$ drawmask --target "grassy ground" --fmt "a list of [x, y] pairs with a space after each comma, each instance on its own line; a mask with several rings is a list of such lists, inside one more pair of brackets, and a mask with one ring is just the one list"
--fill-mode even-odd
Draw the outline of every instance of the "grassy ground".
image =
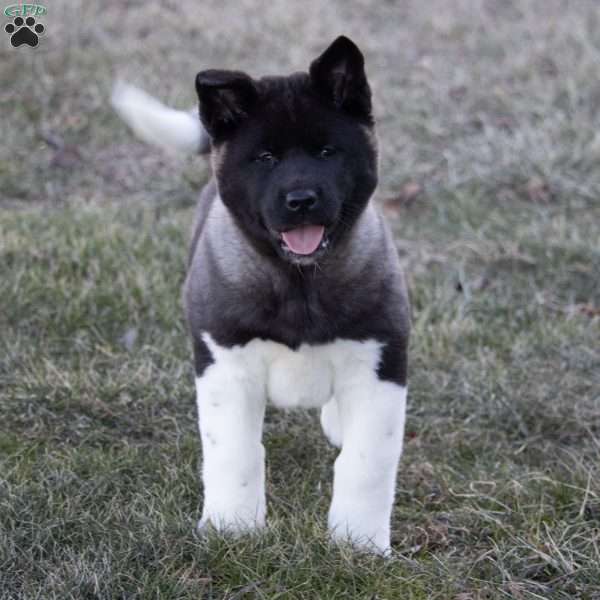
[[[600, 229], [600, 78], [600, 6], [590, 1], [456, 2], [274, 1], [267, 5], [247, 1], [224, 7], [189, 1], [171, 2], [51, 3], [41, 47], [12, 49], [5, 38], [0, 60], [0, 497], [0, 599], [212, 598], [431, 599], [600, 599]], [[179, 297], [192, 204], [209, 170], [203, 160], [167, 157], [134, 141], [106, 106], [110, 83], [117, 72], [180, 107], [192, 103], [193, 73], [209, 66], [242, 67], [256, 74], [301, 69], [339, 32], [349, 33], [365, 50], [376, 97], [382, 151], [380, 200], [398, 235], [398, 247], [407, 270], [413, 304], [409, 419], [394, 516], [394, 558], [383, 560], [329, 547], [324, 526], [335, 453], [324, 441], [314, 412], [268, 412], [266, 426], [270, 528], [263, 537], [199, 539], [192, 531], [201, 501], [190, 348], [183, 329]]]

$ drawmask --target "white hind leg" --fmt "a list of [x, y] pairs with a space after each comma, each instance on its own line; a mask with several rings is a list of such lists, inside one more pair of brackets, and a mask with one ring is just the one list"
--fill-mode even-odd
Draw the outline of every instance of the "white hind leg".
[[334, 446], [341, 448], [342, 442], [342, 434], [339, 410], [336, 400], [333, 396], [331, 400], [322, 407], [320, 420], [323, 431], [329, 442]]

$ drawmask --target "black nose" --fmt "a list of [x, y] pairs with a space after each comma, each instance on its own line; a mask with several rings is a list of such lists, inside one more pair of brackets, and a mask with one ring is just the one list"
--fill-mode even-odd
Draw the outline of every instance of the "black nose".
[[287, 193], [285, 199], [286, 206], [289, 210], [294, 212], [303, 211], [307, 211], [314, 208], [318, 200], [318, 195], [316, 191], [311, 189], [302, 189], [296, 190]]

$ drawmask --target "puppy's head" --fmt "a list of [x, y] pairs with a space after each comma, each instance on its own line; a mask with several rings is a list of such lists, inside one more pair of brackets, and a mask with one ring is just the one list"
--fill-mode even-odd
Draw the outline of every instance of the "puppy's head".
[[196, 87], [200, 102], [200, 117], [212, 140], [214, 170], [221, 198], [245, 233], [259, 247], [293, 263], [309, 265], [340, 244], [366, 205], [377, 184], [377, 160], [370, 90], [365, 73], [363, 56], [354, 43], [345, 37], [339, 37], [310, 66], [309, 73], [298, 73], [285, 77], [271, 77], [255, 80], [243, 72], [216, 70], [201, 71], [196, 77]]

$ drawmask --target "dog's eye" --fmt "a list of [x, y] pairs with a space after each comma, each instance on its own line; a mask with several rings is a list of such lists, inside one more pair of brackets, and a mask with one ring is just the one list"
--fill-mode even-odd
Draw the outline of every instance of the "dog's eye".
[[322, 147], [320, 151], [319, 152], [319, 157], [322, 158], [328, 158], [332, 156], [336, 153], [336, 149], [332, 146], [331, 145], [327, 145], [323, 147]]
[[262, 163], [269, 164], [274, 164], [278, 161], [277, 160], [273, 153], [272, 153], [268, 151], [263, 151], [265, 152], [262, 152], [257, 156], [255, 160]]

